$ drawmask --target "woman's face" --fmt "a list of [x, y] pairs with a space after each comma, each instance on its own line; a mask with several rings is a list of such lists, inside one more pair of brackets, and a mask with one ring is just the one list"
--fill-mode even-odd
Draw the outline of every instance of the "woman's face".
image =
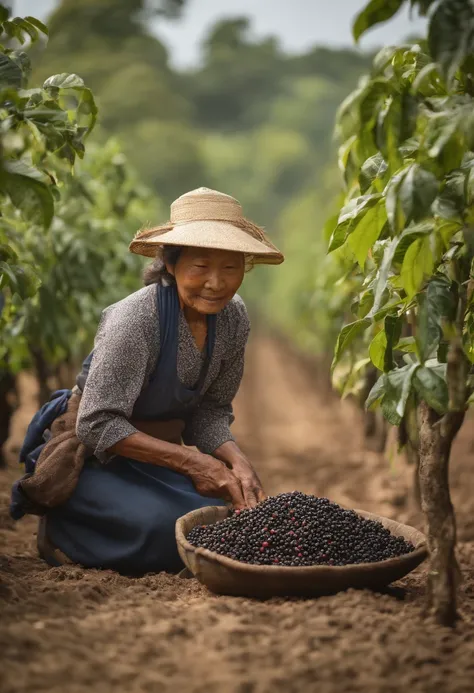
[[245, 258], [243, 253], [220, 250], [205, 249], [191, 247], [183, 249], [175, 266], [167, 266], [167, 270], [175, 277], [178, 292], [182, 305], [204, 314], [214, 314], [220, 312], [233, 297], [239, 288], [243, 280], [245, 268]]

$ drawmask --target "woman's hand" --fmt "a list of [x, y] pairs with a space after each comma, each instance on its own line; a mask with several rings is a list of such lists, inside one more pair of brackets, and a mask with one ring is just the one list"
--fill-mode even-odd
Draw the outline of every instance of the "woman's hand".
[[262, 485], [252, 465], [234, 441], [227, 441], [214, 451], [213, 455], [224, 462], [232, 471], [240, 483], [243, 493], [246, 507], [253, 507], [266, 498]]
[[190, 477], [197, 491], [202, 495], [208, 497], [217, 497], [231, 502], [235, 509], [241, 509], [247, 507], [247, 504], [241, 481], [238, 476], [223, 463], [214, 457], [196, 451], [188, 450], [183, 467], [184, 473]]
[[250, 508], [255, 506], [266, 498], [266, 495], [263, 490], [262, 485], [257, 475], [250, 462], [243, 458], [243, 459], [232, 463], [232, 470], [233, 473], [239, 481], [242, 489], [245, 501], [245, 505]]

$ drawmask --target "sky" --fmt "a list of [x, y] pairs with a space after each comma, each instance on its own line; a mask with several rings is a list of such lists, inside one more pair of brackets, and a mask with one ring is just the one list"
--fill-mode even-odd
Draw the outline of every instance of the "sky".
[[[157, 20], [153, 26], [153, 31], [168, 47], [172, 63], [178, 67], [188, 67], [198, 64], [200, 59], [200, 43], [217, 20], [239, 16], [250, 16], [253, 33], [256, 37], [272, 35], [278, 37], [283, 49], [291, 53], [302, 53], [316, 44], [338, 47], [353, 46], [351, 31], [351, 19], [366, 4], [366, 0], [189, 0], [180, 20], [176, 21]], [[359, 44], [362, 49], [370, 49], [378, 46], [402, 42], [407, 35], [422, 30], [426, 23], [415, 15], [410, 21], [408, 7], [392, 20], [366, 34]], [[15, 14], [19, 16], [32, 15], [44, 20], [57, 4], [56, 0], [12, 0]]]

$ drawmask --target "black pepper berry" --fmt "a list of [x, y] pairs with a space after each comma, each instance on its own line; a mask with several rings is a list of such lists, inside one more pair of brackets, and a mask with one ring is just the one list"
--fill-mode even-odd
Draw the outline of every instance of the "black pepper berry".
[[194, 527], [188, 536], [190, 543], [246, 563], [261, 565], [303, 566], [318, 565], [340, 566], [358, 563], [368, 563], [384, 560], [412, 552], [415, 547], [401, 537], [394, 536], [379, 522], [363, 518], [353, 511], [346, 510], [324, 498], [307, 495], [300, 492], [292, 492], [270, 497], [252, 509], [232, 511], [229, 517], [218, 523]]

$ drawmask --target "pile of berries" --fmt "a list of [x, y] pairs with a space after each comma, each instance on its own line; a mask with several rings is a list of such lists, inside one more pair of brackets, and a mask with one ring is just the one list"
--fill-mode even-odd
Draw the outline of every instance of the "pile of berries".
[[242, 562], [260, 565], [302, 566], [321, 565], [342, 566], [350, 564], [377, 562], [412, 552], [415, 548], [402, 537], [395, 537], [379, 522], [363, 518], [353, 511], [344, 509], [325, 498], [320, 498], [298, 492], [292, 492], [270, 497], [252, 509], [236, 510], [226, 519], [214, 524], [194, 527], [188, 536], [189, 543], [198, 546]]

